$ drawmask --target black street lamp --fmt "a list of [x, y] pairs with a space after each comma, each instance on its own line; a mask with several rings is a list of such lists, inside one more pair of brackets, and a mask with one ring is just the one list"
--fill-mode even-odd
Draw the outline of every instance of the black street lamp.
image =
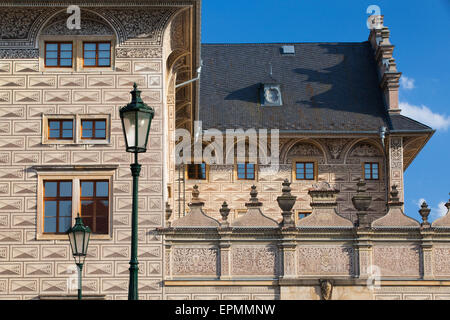
[[82, 272], [83, 266], [87, 253], [91, 232], [89, 227], [84, 225], [80, 216], [78, 215], [74, 226], [70, 228], [67, 232], [69, 239], [73, 256], [76, 264], [78, 268], [78, 300], [82, 300]]
[[130, 165], [133, 181], [132, 219], [131, 255], [130, 266], [130, 276], [128, 298], [130, 300], [138, 300], [138, 262], [137, 257], [138, 235], [138, 179], [141, 170], [141, 166], [138, 162], [138, 153], [142, 153], [146, 152], [149, 133], [152, 120], [154, 116], [154, 110], [143, 102], [140, 96], [141, 91], [137, 90], [137, 83], [133, 84], [134, 89], [130, 92], [132, 96], [132, 101], [126, 106], [119, 110], [126, 143], [126, 151], [135, 154], [135, 162]]

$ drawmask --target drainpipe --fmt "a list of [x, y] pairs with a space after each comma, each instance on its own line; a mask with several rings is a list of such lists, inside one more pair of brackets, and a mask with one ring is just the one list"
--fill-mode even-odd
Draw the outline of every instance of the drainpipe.
[[203, 67], [203, 63], [201, 60], [200, 67], [197, 68], [197, 77], [182, 83], [176, 85], [175, 88], [179, 88], [187, 85], [196, 81], [200, 80], [202, 65]]

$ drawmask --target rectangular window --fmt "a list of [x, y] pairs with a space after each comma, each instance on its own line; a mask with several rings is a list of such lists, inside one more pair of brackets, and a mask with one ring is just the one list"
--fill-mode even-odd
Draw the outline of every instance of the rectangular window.
[[52, 119], [48, 119], [48, 139], [52, 139], [53, 140], [57, 139], [68, 140], [72, 140], [73, 138], [73, 120]]
[[71, 42], [45, 42], [45, 67], [56, 67], [71, 68], [72, 66], [73, 50], [73, 46]]
[[296, 162], [295, 168], [296, 172], [296, 179], [299, 180], [314, 180], [315, 178], [315, 163], [313, 162]]
[[111, 42], [83, 42], [83, 67], [111, 67]]
[[237, 164], [237, 178], [240, 180], [254, 180], [255, 178], [255, 164], [249, 163], [241, 163]]
[[81, 204], [81, 213], [80, 213], [84, 223], [91, 228], [92, 232], [98, 234], [108, 234], [109, 198], [109, 181], [105, 180], [80, 180], [81, 190], [81, 196], [80, 200]]
[[206, 180], [206, 164], [204, 163], [200, 164], [188, 164], [187, 167], [187, 173], [188, 179]]
[[376, 163], [369, 162], [364, 164], [364, 176], [365, 180], [379, 180], [379, 165], [380, 164]]
[[44, 181], [44, 228], [43, 232], [53, 234], [63, 234], [71, 227], [72, 219], [72, 181]]
[[84, 139], [106, 139], [106, 120], [102, 119], [95, 119], [91, 120], [82, 120], [81, 123], [81, 138]]

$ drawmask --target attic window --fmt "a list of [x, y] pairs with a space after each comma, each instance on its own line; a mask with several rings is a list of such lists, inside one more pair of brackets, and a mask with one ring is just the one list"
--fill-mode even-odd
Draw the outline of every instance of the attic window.
[[292, 45], [285, 45], [281, 47], [281, 53], [284, 55], [295, 55], [295, 47]]
[[261, 106], [282, 106], [282, 99], [280, 85], [276, 84], [264, 84], [261, 89]]

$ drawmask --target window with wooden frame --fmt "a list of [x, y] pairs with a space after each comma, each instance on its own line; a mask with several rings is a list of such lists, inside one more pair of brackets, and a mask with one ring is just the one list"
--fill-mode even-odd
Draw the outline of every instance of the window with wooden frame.
[[193, 180], [206, 180], [207, 178], [207, 174], [206, 165], [207, 164], [204, 163], [200, 164], [188, 164], [187, 167], [187, 178]]
[[36, 240], [67, 240], [67, 236], [65, 233], [69, 227], [73, 225], [78, 214], [82, 217], [83, 223], [92, 229], [92, 239], [111, 239], [112, 191], [112, 181], [114, 173], [118, 166], [101, 167], [97, 168], [87, 167], [82, 173], [81, 170], [71, 170], [55, 171], [54, 166], [37, 166], [36, 169], [38, 173], [37, 212], [37, 225]]
[[44, 63], [45, 67], [56, 68], [72, 68], [73, 62], [73, 42], [45, 42]]
[[379, 163], [377, 162], [367, 162], [365, 163], [364, 164], [364, 179], [367, 180], [379, 180]]
[[83, 42], [83, 67], [111, 67], [111, 42]]
[[44, 182], [43, 215], [43, 232], [47, 234], [64, 234], [71, 227], [72, 219], [72, 180], [46, 180]]
[[239, 163], [236, 165], [237, 173], [237, 179], [240, 180], [255, 180], [255, 167], [256, 167], [254, 163], [249, 163], [245, 162], [247, 163]]
[[295, 162], [295, 176], [296, 180], [315, 180], [316, 172], [316, 163], [314, 162]]
[[48, 136], [47, 134], [48, 139], [53, 140], [72, 140], [73, 138], [73, 120], [71, 119], [49, 119], [48, 122]]
[[81, 207], [80, 214], [85, 224], [90, 227], [93, 233], [100, 234], [108, 234], [109, 224], [108, 218], [109, 214], [109, 180], [80, 180], [81, 195], [80, 200]]
[[106, 139], [106, 119], [82, 119], [81, 122], [81, 139], [103, 140]]

